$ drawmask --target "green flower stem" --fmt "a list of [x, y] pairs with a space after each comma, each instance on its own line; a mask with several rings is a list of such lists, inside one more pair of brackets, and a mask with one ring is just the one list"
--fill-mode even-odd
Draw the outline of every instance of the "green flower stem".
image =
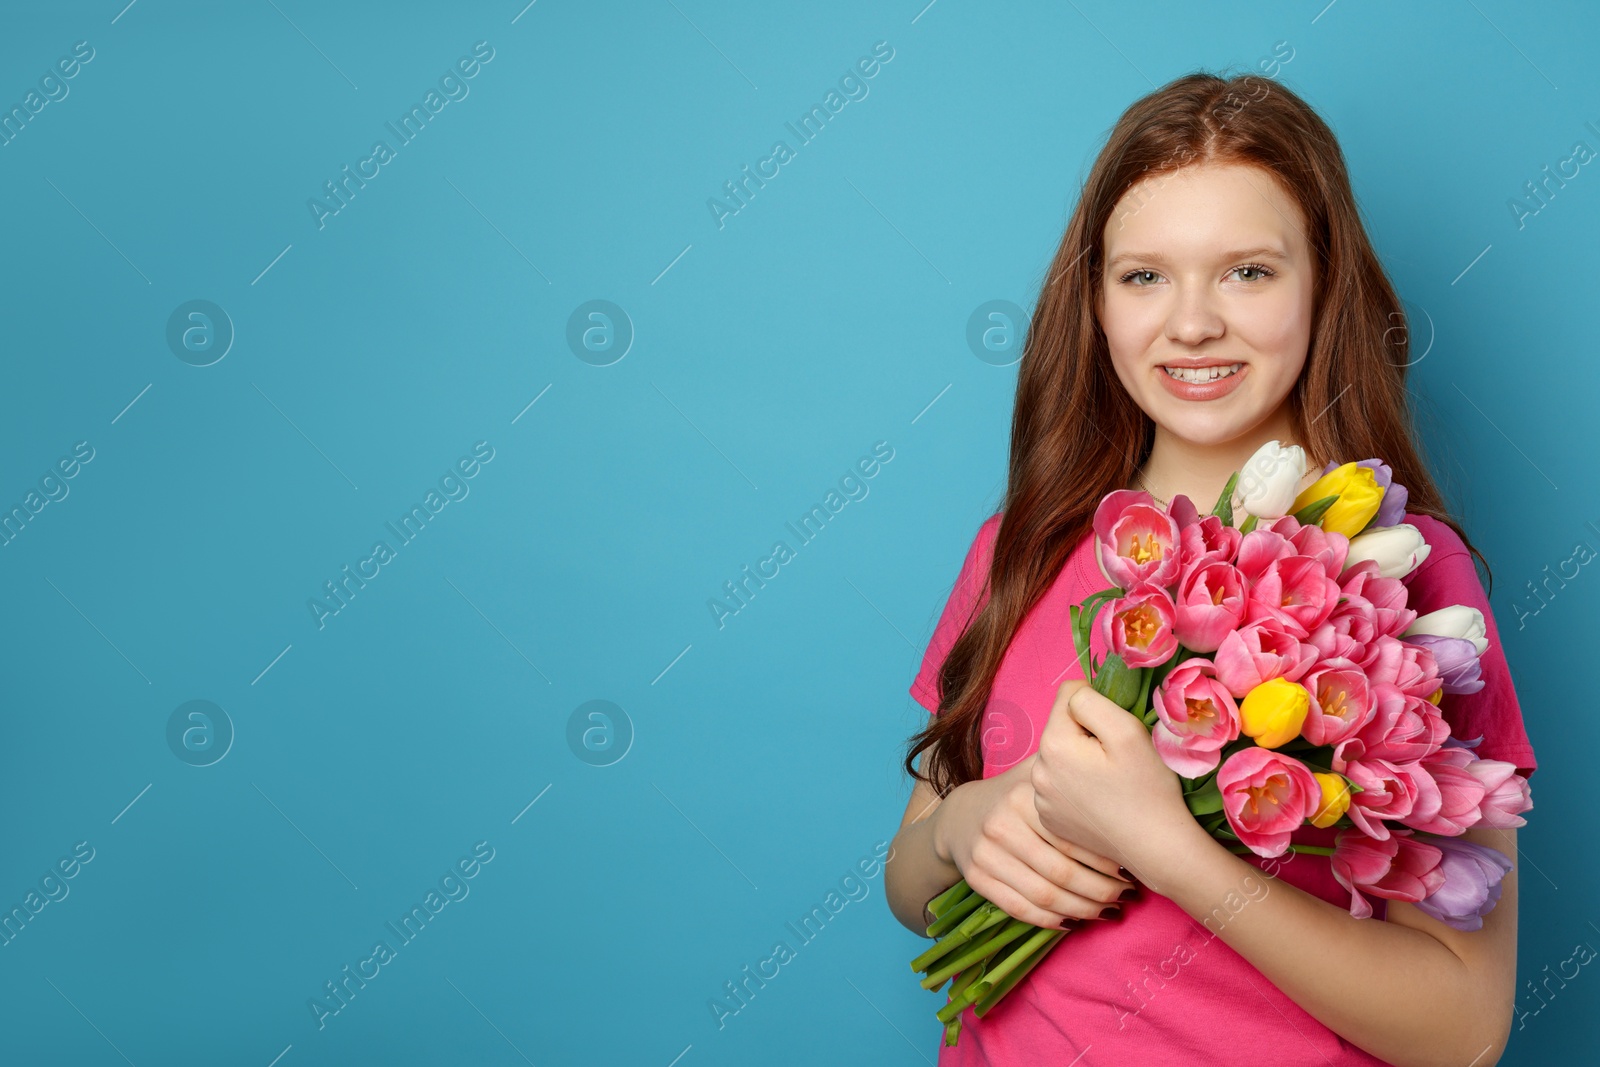
[[939, 938], [951, 930], [985, 902], [984, 898], [975, 893], [970, 893], [957, 903], [948, 907], [926, 930], [927, 936]]
[[987, 961], [983, 961], [978, 964], [964, 969], [952, 982], [948, 990], [950, 1001], [935, 1014], [941, 1022], [947, 1023], [960, 1014], [970, 1002], [970, 998], [966, 995], [970, 986], [984, 971]]
[[959, 1015], [948, 1023], [945, 1028], [944, 1043], [945, 1046], [954, 1046], [958, 1043], [958, 1038], [961, 1027], [961, 1021]]
[[996, 905], [986, 900], [983, 904], [957, 926], [956, 931], [967, 939], [972, 939], [986, 929], [1007, 921], [1010, 917]]
[[1054, 944], [1060, 937], [1065, 936], [1066, 931], [1034, 927], [1036, 932], [1023, 943], [1022, 947], [990, 970], [974, 984], [978, 988], [980, 1001], [1000, 987], [1008, 975], [1012, 973], [1034, 952], [1046, 944]]
[[[959, 1016], [976, 998], [975, 980], [984, 973], [992, 958], [969, 967], [962, 972], [960, 978], [950, 987], [951, 999], [935, 1013], [939, 1022], [948, 1023]], [[960, 989], [955, 988], [959, 983]]]
[[1031, 931], [1041, 929], [1020, 920], [1010, 919], [995, 933], [974, 946], [966, 949], [923, 979], [921, 983], [927, 990], [936, 988], [957, 972], [991, 956], [1002, 948]]
[[947, 934], [910, 962], [913, 972], [925, 972], [932, 968], [937, 961], [951, 951], [969, 943], [971, 939], [960, 935], [958, 931]]
[[[1037, 964], [1058, 942], [1068, 932], [1064, 930], [1057, 932], [1050, 938], [1027, 954], [999, 983], [978, 998], [974, 1011], [980, 1018], [984, 1015], [1028, 974]], [[1020, 948], [1016, 951], [1020, 953], [1024, 950]]]
[[942, 917], [950, 908], [963, 901], [973, 893], [970, 886], [963, 878], [928, 902], [928, 911], [937, 918]]
[[1007, 920], [1009, 916], [991, 902], [983, 900], [981, 904], [954, 929], [911, 962], [913, 971], [925, 971], [948, 953], [975, 941], [979, 935], [986, 930]]

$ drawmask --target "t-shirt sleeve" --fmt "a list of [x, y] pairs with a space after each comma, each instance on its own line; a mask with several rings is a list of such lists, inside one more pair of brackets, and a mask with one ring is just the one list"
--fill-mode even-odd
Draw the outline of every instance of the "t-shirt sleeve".
[[1457, 604], [1473, 607], [1483, 614], [1488, 645], [1480, 656], [1480, 675], [1485, 685], [1476, 693], [1443, 694], [1439, 707], [1454, 736], [1467, 742], [1481, 735], [1482, 741], [1474, 750], [1479, 757], [1512, 762], [1522, 776], [1531, 776], [1537, 765], [1494, 616], [1472, 556], [1452, 529], [1436, 521], [1424, 523], [1408, 518], [1421, 528], [1431, 547], [1430, 555], [1407, 581], [1410, 591], [1409, 606], [1420, 615]]
[[983, 587], [992, 556], [992, 550], [1001, 515], [995, 514], [982, 524], [967, 552], [954, 586], [927, 646], [919, 670], [909, 690], [913, 698], [931, 713], [937, 713], [940, 701], [939, 674], [946, 656], [982, 602], [977, 595]]

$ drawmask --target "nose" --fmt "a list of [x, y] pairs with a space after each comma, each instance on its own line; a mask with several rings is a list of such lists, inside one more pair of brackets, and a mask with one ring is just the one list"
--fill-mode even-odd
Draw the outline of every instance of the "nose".
[[1211, 296], [1202, 285], [1187, 285], [1179, 284], [1174, 287], [1173, 303], [1166, 324], [1166, 332], [1170, 341], [1193, 347], [1224, 333], [1224, 321], [1211, 302]]

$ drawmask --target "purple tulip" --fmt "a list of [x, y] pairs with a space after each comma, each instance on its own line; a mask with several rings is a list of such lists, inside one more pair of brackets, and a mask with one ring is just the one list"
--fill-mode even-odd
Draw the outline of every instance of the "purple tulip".
[[1464, 638], [1424, 634], [1415, 634], [1404, 638], [1407, 642], [1423, 646], [1433, 653], [1444, 692], [1465, 694], [1478, 692], [1486, 685], [1481, 676], [1480, 659], [1474, 641]]
[[1481, 929], [1484, 917], [1495, 905], [1501, 896], [1501, 880], [1511, 870], [1512, 862], [1496, 849], [1453, 838], [1419, 834], [1444, 854], [1439, 867], [1445, 874], [1445, 884], [1415, 905], [1426, 913], [1457, 930], [1470, 931]]

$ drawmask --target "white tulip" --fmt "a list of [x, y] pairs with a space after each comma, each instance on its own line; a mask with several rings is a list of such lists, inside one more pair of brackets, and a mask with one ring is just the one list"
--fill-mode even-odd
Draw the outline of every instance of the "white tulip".
[[1416, 570], [1431, 552], [1431, 547], [1415, 526], [1407, 522], [1388, 527], [1373, 527], [1351, 539], [1346, 560], [1346, 569], [1363, 560], [1375, 560], [1383, 577], [1402, 578]]
[[1303, 447], [1296, 445], [1284, 446], [1274, 439], [1261, 446], [1240, 471], [1233, 497], [1233, 507], [1264, 520], [1274, 520], [1289, 513], [1299, 492], [1299, 485], [1307, 471], [1307, 457]]
[[1485, 621], [1481, 611], [1468, 605], [1454, 605], [1419, 616], [1400, 636], [1427, 635], [1468, 639], [1474, 642], [1478, 655], [1482, 656], [1488, 644]]

